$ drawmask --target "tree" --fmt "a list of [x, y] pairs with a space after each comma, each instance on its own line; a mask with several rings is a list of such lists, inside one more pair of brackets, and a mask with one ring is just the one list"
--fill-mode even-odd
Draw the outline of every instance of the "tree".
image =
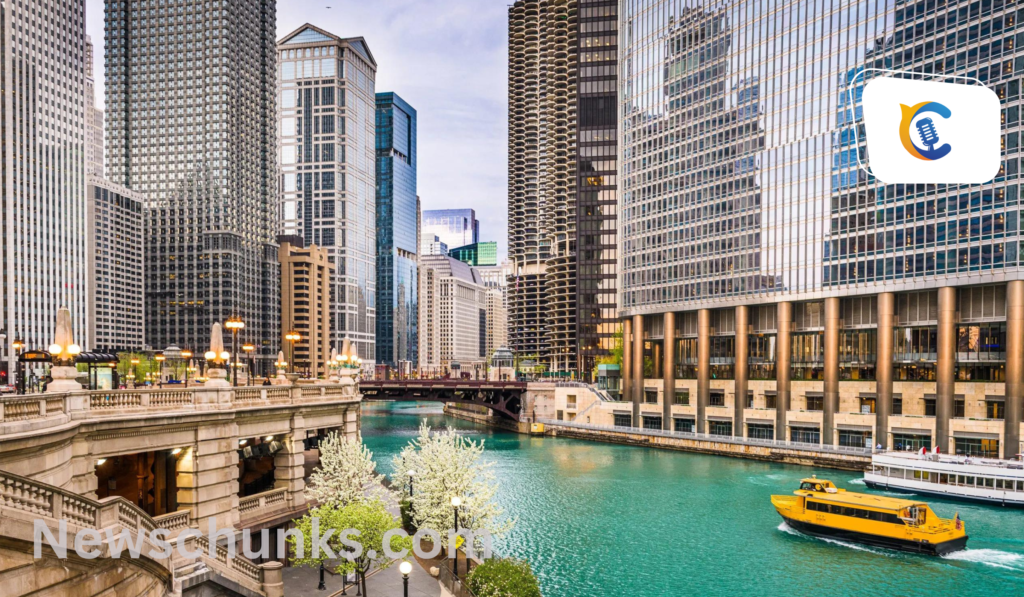
[[[494, 499], [499, 486], [492, 471], [493, 462], [481, 462], [484, 447], [482, 442], [478, 443], [458, 434], [450, 427], [442, 431], [432, 432], [430, 427], [424, 424], [420, 427], [419, 436], [413, 440], [393, 460], [396, 480], [408, 478], [408, 471], [415, 471], [412, 501], [413, 521], [417, 528], [433, 530], [444, 536], [448, 530], [454, 529], [454, 512], [451, 502], [452, 497], [459, 497], [463, 501], [459, 511], [459, 528], [475, 531], [486, 531], [495, 537], [508, 532], [514, 525], [514, 521], [504, 518], [504, 513]], [[474, 548], [482, 548], [482, 540], [478, 536]]]
[[357, 440], [351, 439], [332, 431], [319, 445], [320, 455], [320, 464], [312, 473], [306, 491], [307, 499], [316, 501], [322, 505], [335, 505], [340, 507], [356, 502], [378, 500], [386, 504], [392, 503], [394, 499], [393, 493], [384, 487], [384, 475], [377, 474], [372, 452]]
[[[317, 539], [331, 533], [330, 538], [324, 542], [340, 558], [334, 569], [337, 574], [356, 573], [362, 586], [362, 593], [367, 596], [366, 575], [373, 568], [386, 569], [394, 562], [384, 550], [384, 537], [389, 531], [400, 528], [400, 522], [388, 512], [384, 504], [378, 500], [366, 501], [360, 500], [343, 506], [332, 504], [317, 507], [297, 521], [296, 528], [301, 532], [301, 536], [289, 535], [288, 540], [292, 548], [293, 564], [316, 568], [330, 560], [330, 555], [324, 551], [314, 554], [313, 545]], [[392, 553], [412, 549], [412, 539], [404, 535], [390, 536], [389, 546]], [[344, 536], [348, 541], [358, 543], [361, 548], [356, 550], [342, 542], [342, 533], [351, 530], [357, 531], [358, 535], [354, 534]], [[313, 521], [318, 519], [318, 533], [313, 533]]]
[[[624, 334], [621, 326], [618, 326], [613, 336], [613, 345], [608, 354], [599, 357], [596, 362], [597, 365], [616, 365], [622, 367], [624, 355]], [[595, 378], [597, 374], [596, 367], [594, 373]]]
[[539, 585], [536, 578], [527, 562], [508, 558], [488, 560], [479, 565], [470, 572], [468, 582], [470, 590], [478, 597], [541, 597]]

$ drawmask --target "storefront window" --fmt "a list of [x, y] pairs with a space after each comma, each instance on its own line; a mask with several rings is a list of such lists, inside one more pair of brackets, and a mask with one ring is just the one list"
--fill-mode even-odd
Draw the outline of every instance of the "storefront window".
[[873, 329], [856, 329], [854, 330], [842, 330], [840, 337], [840, 380], [871, 380], [875, 379], [877, 331]]
[[685, 338], [677, 341], [676, 362], [676, 379], [697, 379], [698, 350], [697, 343], [697, 338]]
[[753, 335], [748, 338], [748, 348], [749, 378], [754, 380], [763, 379], [775, 379], [775, 366], [776, 356], [775, 349], [776, 337], [773, 333], [768, 335]]
[[894, 330], [894, 378], [900, 381], [929, 381], [935, 379], [935, 362], [937, 358], [937, 326], [932, 326], [899, 328]]
[[957, 329], [957, 379], [961, 381], [1005, 381], [1005, 359], [1006, 323], [988, 323], [977, 325], [960, 325]]
[[815, 380], [824, 380], [824, 332], [818, 332], [793, 334], [791, 341], [791, 357], [792, 379]]

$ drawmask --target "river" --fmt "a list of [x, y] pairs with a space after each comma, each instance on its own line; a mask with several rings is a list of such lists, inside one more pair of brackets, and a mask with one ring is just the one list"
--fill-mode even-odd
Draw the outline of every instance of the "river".
[[951, 517], [959, 511], [970, 537], [968, 550], [943, 558], [915, 555], [807, 537], [787, 528], [769, 503], [771, 493], [792, 493], [800, 478], [816, 474], [852, 491], [868, 491], [853, 473], [566, 439], [527, 437], [444, 416], [439, 405], [430, 403], [369, 403], [363, 407], [362, 434], [382, 473], [392, 472], [391, 460], [416, 434], [421, 420], [435, 427], [452, 426], [471, 438], [485, 441], [485, 459], [493, 461], [500, 486], [498, 502], [516, 522], [514, 530], [495, 544], [497, 553], [529, 560], [547, 597], [718, 595], [776, 595], [793, 597], [812, 594], [835, 596], [896, 595], [931, 597], [954, 595], [1024, 595], [1024, 511], [932, 499], [928, 501], [941, 517]]

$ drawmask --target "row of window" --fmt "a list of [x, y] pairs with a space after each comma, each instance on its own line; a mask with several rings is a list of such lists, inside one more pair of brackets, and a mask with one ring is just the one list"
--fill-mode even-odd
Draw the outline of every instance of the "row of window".
[[806, 500], [806, 509], [812, 511], [886, 523], [903, 525], [903, 521], [896, 514], [846, 506], [842, 506], [837, 504], [828, 504], [810, 500]]

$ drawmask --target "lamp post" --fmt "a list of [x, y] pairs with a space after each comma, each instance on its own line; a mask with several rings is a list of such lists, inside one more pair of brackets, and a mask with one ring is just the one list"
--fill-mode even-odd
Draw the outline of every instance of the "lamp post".
[[162, 387], [162, 370], [163, 364], [166, 359], [165, 355], [161, 353], [157, 353], [154, 358], [157, 362], [158, 369], [156, 375], [157, 380], [160, 387]]
[[408, 470], [407, 474], [409, 478], [409, 495], [411, 499], [413, 495], [413, 478], [416, 474], [416, 471], [412, 470]]
[[293, 329], [286, 333], [285, 338], [290, 344], [289, 369], [289, 373], [294, 373], [295, 357], [294, 353], [295, 347], [295, 343], [301, 340], [301, 335]]
[[132, 387], [135, 388], [136, 386], [136, 381], [138, 374], [138, 366], [141, 360], [136, 357], [129, 359], [132, 366], [131, 378], [132, 380]]
[[232, 316], [225, 322], [225, 327], [231, 331], [232, 335], [232, 359], [234, 363], [233, 367], [228, 369], [233, 369], [232, 374], [232, 379], [233, 385], [237, 387], [238, 363], [238, 359], [237, 352], [238, 348], [237, 343], [239, 330], [244, 329], [245, 325], [241, 318], [237, 316]]
[[242, 350], [245, 352], [247, 361], [247, 385], [252, 385], [253, 368], [252, 365], [252, 354], [255, 349], [255, 345], [249, 342], [247, 342], [242, 345]]
[[327, 590], [325, 579], [325, 568], [323, 563], [321, 561], [319, 568], [319, 579], [318, 590]]
[[409, 597], [409, 575], [412, 571], [412, 567], [411, 563], [407, 561], [403, 561], [399, 566], [399, 570], [403, 577], [403, 597]]
[[188, 386], [188, 381], [189, 371], [193, 354], [188, 348], [181, 351], [181, 356], [184, 361], [185, 388], [189, 387]]
[[20, 336], [16, 336], [12, 344], [15, 358], [15, 379], [16, 391], [20, 394], [24, 394], [23, 377], [21, 374], [21, 370], [20, 355], [25, 346], [25, 343]]
[[[459, 508], [462, 502], [460, 497], [454, 495], [451, 499], [451, 505], [453, 506], [454, 514], [454, 529], [457, 538], [459, 523], [458, 525], [458, 520]], [[456, 549], [453, 558], [453, 575], [458, 579], [458, 556], [457, 539], [456, 540]]]

